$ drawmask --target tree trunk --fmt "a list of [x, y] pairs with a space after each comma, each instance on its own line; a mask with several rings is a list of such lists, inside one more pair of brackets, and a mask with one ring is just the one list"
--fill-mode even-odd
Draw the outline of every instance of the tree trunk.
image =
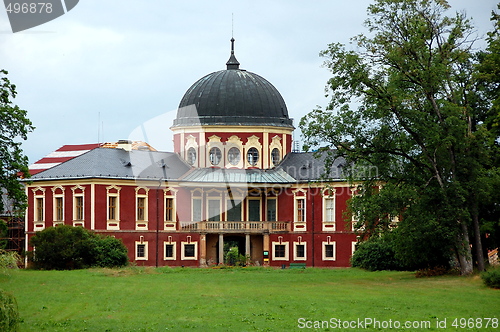
[[485, 269], [485, 260], [484, 258], [481, 237], [479, 223], [479, 218], [478, 216], [477, 209], [473, 209], [473, 217], [474, 243], [474, 247], [477, 260], [477, 267], [480, 272], [484, 271]]
[[461, 220], [461, 228], [462, 232], [458, 237], [458, 257], [460, 265], [461, 275], [467, 275], [472, 274], [473, 270], [473, 266], [472, 257], [467, 226], [465, 222]]

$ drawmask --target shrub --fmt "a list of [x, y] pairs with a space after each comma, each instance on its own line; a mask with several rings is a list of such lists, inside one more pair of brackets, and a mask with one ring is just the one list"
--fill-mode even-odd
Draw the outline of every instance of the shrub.
[[351, 259], [351, 265], [354, 267], [360, 267], [371, 271], [384, 270], [404, 270], [404, 264], [395, 258], [395, 254], [390, 242], [383, 238], [372, 238], [370, 240], [357, 244], [357, 248]]
[[127, 255], [127, 249], [120, 240], [109, 237], [102, 237], [88, 230], [81, 227], [75, 227], [67, 225], [61, 225], [54, 227], [49, 227], [37, 233], [31, 240], [30, 244], [36, 248], [33, 257], [35, 268], [44, 269], [54, 269], [58, 270], [71, 269], [79, 269], [93, 266], [110, 267], [122, 266], [126, 264], [128, 260]]
[[95, 266], [102, 267], [119, 267], [124, 266], [128, 264], [128, 260], [127, 249], [121, 239], [119, 239], [109, 236], [97, 239], [96, 243], [94, 256], [95, 258]]
[[13, 295], [7, 293], [0, 289], [0, 331], [4, 331], [8, 332], [13, 331], [18, 331], [20, 319], [19, 314], [17, 303]]
[[481, 277], [486, 286], [493, 288], [500, 289], [500, 267], [496, 267], [482, 273]]
[[21, 263], [21, 258], [17, 252], [13, 251], [8, 251], [1, 249], [0, 250], [0, 270], [11, 269], [16, 269], [18, 268], [18, 264]]

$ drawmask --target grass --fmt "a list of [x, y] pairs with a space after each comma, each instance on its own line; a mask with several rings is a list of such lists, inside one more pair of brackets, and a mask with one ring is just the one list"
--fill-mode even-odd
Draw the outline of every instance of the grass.
[[[13, 293], [17, 299], [22, 320], [21, 331], [160, 331], [189, 329], [211, 331], [280, 331], [299, 330], [299, 317], [312, 323], [337, 318], [343, 321], [372, 318], [382, 321], [431, 321], [431, 330], [436, 330], [436, 320], [447, 319], [448, 330], [455, 330], [451, 325], [455, 318], [500, 318], [500, 291], [485, 287], [479, 277], [444, 276], [418, 279], [408, 272], [368, 272], [357, 269], [326, 269], [280, 270], [259, 268], [221, 269], [144, 268], [132, 267], [124, 269], [97, 269], [70, 271], [40, 271], [26, 270], [12, 271], [9, 276], [0, 275], [0, 288]], [[329, 330], [324, 326], [320, 330]]]

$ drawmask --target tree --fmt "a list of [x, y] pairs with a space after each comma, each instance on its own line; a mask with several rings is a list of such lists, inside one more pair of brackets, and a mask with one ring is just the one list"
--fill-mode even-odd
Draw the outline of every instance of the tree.
[[[479, 209], [481, 197], [490, 195], [492, 187], [484, 184], [488, 181], [488, 168], [492, 161], [494, 136], [486, 126], [490, 114], [487, 99], [480, 89], [475, 74], [476, 56], [471, 49], [474, 42], [472, 24], [462, 12], [450, 17], [443, 15], [450, 5], [444, 0], [377, 0], [367, 8], [369, 17], [366, 22], [370, 35], [358, 35], [352, 39], [356, 44], [357, 50], [348, 50], [342, 44], [332, 44], [320, 54], [326, 58], [325, 65], [333, 74], [327, 85], [330, 102], [326, 109], [317, 108], [302, 119], [300, 125], [306, 141], [306, 147], [326, 151], [333, 156], [343, 156], [349, 164], [355, 165], [345, 173], [352, 183], [359, 183], [357, 194], [351, 201], [350, 208], [358, 221], [357, 226], [365, 239], [389, 232], [393, 232], [395, 254], [401, 260], [413, 259], [417, 265], [431, 267], [456, 258], [462, 274], [472, 273], [473, 263], [469, 235], [479, 229]], [[478, 231], [473, 242], [479, 269], [484, 269], [481, 240]], [[391, 226], [399, 218], [398, 227], [393, 231]], [[363, 172], [375, 168], [376, 172]], [[437, 263], [433, 256], [440, 257]]]
[[[26, 140], [28, 133], [34, 130], [32, 123], [27, 117], [27, 112], [11, 102], [16, 96], [16, 86], [10, 82], [7, 76], [8, 72], [4, 70], [0, 70], [0, 193], [6, 192], [8, 197], [13, 203], [14, 211], [24, 211], [26, 204], [26, 196], [22, 185], [18, 180], [19, 175], [29, 178], [28, 159], [23, 153], [20, 140]], [[0, 211], [4, 210], [4, 202], [0, 199]]]

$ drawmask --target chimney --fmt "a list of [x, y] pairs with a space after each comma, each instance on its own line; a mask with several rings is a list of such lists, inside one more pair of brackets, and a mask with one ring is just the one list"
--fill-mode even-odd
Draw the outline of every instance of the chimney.
[[132, 141], [130, 140], [119, 140], [117, 144], [117, 148], [119, 148], [124, 150], [128, 152], [130, 152], [132, 149]]

